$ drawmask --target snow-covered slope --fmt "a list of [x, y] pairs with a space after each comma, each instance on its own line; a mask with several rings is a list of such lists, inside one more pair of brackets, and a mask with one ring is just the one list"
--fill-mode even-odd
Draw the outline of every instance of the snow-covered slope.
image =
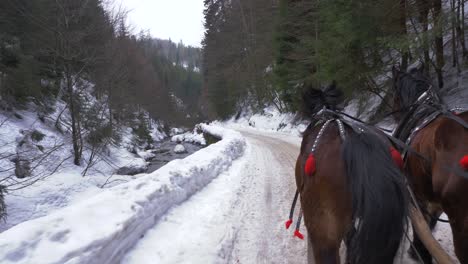
[[91, 198], [58, 211], [47, 216], [20, 224], [0, 234], [0, 263], [97, 263], [101, 264], [110, 263], [118, 263], [126, 252], [140, 237], [149, 228], [171, 207], [184, 201], [202, 188], [221, 173], [230, 167], [234, 160], [243, 155], [246, 145], [245, 140], [239, 133], [218, 127], [202, 125], [202, 129], [223, 139], [221, 141], [206, 148], [182, 160], [175, 160], [151, 174], [139, 178], [126, 184], [122, 184], [106, 190]]
[[[22, 222], [41, 217], [61, 208], [100, 192], [104, 184], [109, 187], [118, 183], [127, 182], [135, 177], [114, 175], [110, 181], [107, 181], [117, 169], [123, 167], [146, 168], [147, 164], [144, 156], [135, 155], [129, 151], [133, 134], [131, 128], [121, 128], [122, 144], [111, 144], [95, 159], [92, 167], [87, 170], [85, 178], [82, 174], [86, 169], [90, 154], [89, 148], [84, 147], [82, 166], [73, 165], [71, 136], [69, 132], [69, 116], [65, 102], [56, 101], [52, 112], [45, 114], [41, 113], [40, 107], [32, 103], [21, 109], [15, 109], [11, 111], [0, 111], [0, 184], [6, 187], [8, 192], [5, 198], [8, 216], [5, 222], [0, 220], [0, 233]], [[15, 177], [15, 165], [14, 158], [23, 157], [31, 160], [31, 175], [21, 179]], [[156, 140], [161, 140], [165, 135], [155, 122], [152, 127], [151, 136]], [[62, 131], [57, 128], [57, 123], [60, 124]], [[62, 122], [56, 122], [60, 115]]]
[[224, 126], [234, 128], [242, 128], [249, 127], [261, 131], [267, 131], [272, 132], [272, 131], [285, 133], [287, 134], [300, 135], [301, 132], [304, 131], [308, 124], [306, 121], [298, 119], [296, 114], [290, 113], [280, 113], [275, 107], [271, 106], [265, 108], [262, 112], [258, 113], [245, 113], [236, 119], [235, 117], [223, 122], [214, 122], [214, 124], [220, 123]]

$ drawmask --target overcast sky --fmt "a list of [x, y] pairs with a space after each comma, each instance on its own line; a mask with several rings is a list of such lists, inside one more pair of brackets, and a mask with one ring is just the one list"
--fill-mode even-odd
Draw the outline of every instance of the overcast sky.
[[164, 39], [170, 39], [176, 43], [181, 40], [186, 44], [194, 46], [200, 46], [204, 31], [203, 22], [203, 0], [117, 0], [117, 2], [122, 1], [122, 6], [131, 11], [129, 15], [129, 23], [134, 26], [137, 34], [141, 29], [150, 30], [152, 36]]

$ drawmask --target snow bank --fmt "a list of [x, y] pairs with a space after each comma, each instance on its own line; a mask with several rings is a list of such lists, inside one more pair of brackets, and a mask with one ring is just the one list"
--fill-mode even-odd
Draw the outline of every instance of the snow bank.
[[159, 170], [130, 182], [105, 190], [92, 198], [65, 208], [50, 215], [20, 224], [0, 234], [0, 262], [5, 264], [10, 263], [119, 263], [124, 255], [135, 243], [169, 208], [184, 201], [230, 167], [233, 161], [243, 155], [246, 147], [245, 140], [239, 133], [218, 127], [202, 125], [203, 130], [223, 139], [219, 142], [207, 147], [182, 160], [174, 160]]
[[[307, 127], [308, 123], [306, 121], [298, 119], [296, 114], [292, 113], [280, 113], [275, 107], [271, 106], [266, 108], [260, 113], [254, 113], [256, 114], [247, 113], [243, 115], [236, 119], [234, 117], [227, 121], [220, 123], [224, 126], [234, 128], [243, 128], [248, 127], [256, 130], [269, 132], [273, 131], [296, 135], [297, 136], [301, 134]], [[217, 122], [213, 123], [216, 124]]]

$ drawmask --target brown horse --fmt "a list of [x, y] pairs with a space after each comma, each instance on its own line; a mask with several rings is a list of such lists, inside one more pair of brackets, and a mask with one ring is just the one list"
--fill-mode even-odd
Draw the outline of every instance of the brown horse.
[[[468, 122], [468, 112], [458, 113], [458, 117], [451, 113], [431, 86], [429, 79], [424, 76], [423, 68], [413, 70], [409, 73], [401, 72], [394, 68], [393, 72], [395, 97], [394, 110], [401, 113], [395, 117], [401, 123], [396, 130], [395, 136], [406, 142], [418, 154], [409, 152], [405, 161], [405, 168], [409, 182], [414, 192], [422, 210], [426, 215], [432, 229], [443, 211], [448, 215], [453, 234], [455, 252], [461, 263], [468, 263], [468, 179], [462, 177], [468, 168], [468, 130], [463, 126], [463, 122]], [[432, 263], [432, 257], [416, 235], [413, 243], [425, 263]], [[412, 255], [416, 257], [415, 251], [411, 251]]]
[[296, 165], [296, 181], [302, 207], [309, 245], [309, 263], [311, 254], [317, 264], [340, 264], [339, 248], [343, 240], [347, 244], [347, 262], [354, 264], [392, 264], [405, 231], [408, 213], [408, 204], [403, 175], [395, 164], [390, 153], [390, 143], [370, 129], [348, 123], [334, 110], [339, 102], [339, 92], [333, 84], [324, 91], [311, 89], [304, 97], [305, 104], [313, 114], [324, 107], [329, 110], [317, 113], [304, 133], [300, 153]]

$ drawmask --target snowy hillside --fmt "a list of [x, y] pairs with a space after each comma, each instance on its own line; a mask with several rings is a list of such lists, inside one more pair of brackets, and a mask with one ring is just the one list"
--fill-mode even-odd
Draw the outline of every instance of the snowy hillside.
[[[218, 122], [220, 121], [215, 122], [231, 128], [243, 128], [247, 127], [261, 131], [273, 132], [279, 132], [289, 134], [296, 136], [300, 136], [302, 132], [306, 129], [309, 124], [309, 120], [306, 118], [302, 118], [298, 113], [280, 113], [275, 106], [265, 107], [262, 111], [253, 114], [251, 111], [243, 112], [239, 117], [233, 117], [226, 121]], [[360, 118], [366, 122], [376, 110], [378, 106], [382, 103], [382, 99], [380, 97], [373, 95], [367, 95], [368, 100], [354, 99], [347, 102], [344, 112], [350, 115]]]
[[[97, 193], [110, 186], [131, 180], [134, 176], [119, 176], [113, 174], [120, 168], [132, 168], [136, 170], [144, 171], [147, 166], [144, 149], [139, 149], [134, 143], [134, 134], [130, 127], [121, 127], [121, 142], [109, 144], [98, 153], [89, 145], [84, 145], [82, 166], [75, 166], [72, 161], [72, 142], [69, 130], [69, 115], [64, 102], [59, 101], [50, 106], [50, 112], [46, 113], [41, 112], [42, 108], [32, 103], [21, 109], [12, 109], [0, 112], [0, 177], [0, 184], [6, 187], [8, 192], [5, 198], [7, 207], [8, 217], [5, 222], [0, 222], [0, 232], [10, 228], [18, 223], [46, 215], [55, 210], [76, 202]], [[157, 142], [166, 136], [158, 123], [152, 122], [151, 137]]]

